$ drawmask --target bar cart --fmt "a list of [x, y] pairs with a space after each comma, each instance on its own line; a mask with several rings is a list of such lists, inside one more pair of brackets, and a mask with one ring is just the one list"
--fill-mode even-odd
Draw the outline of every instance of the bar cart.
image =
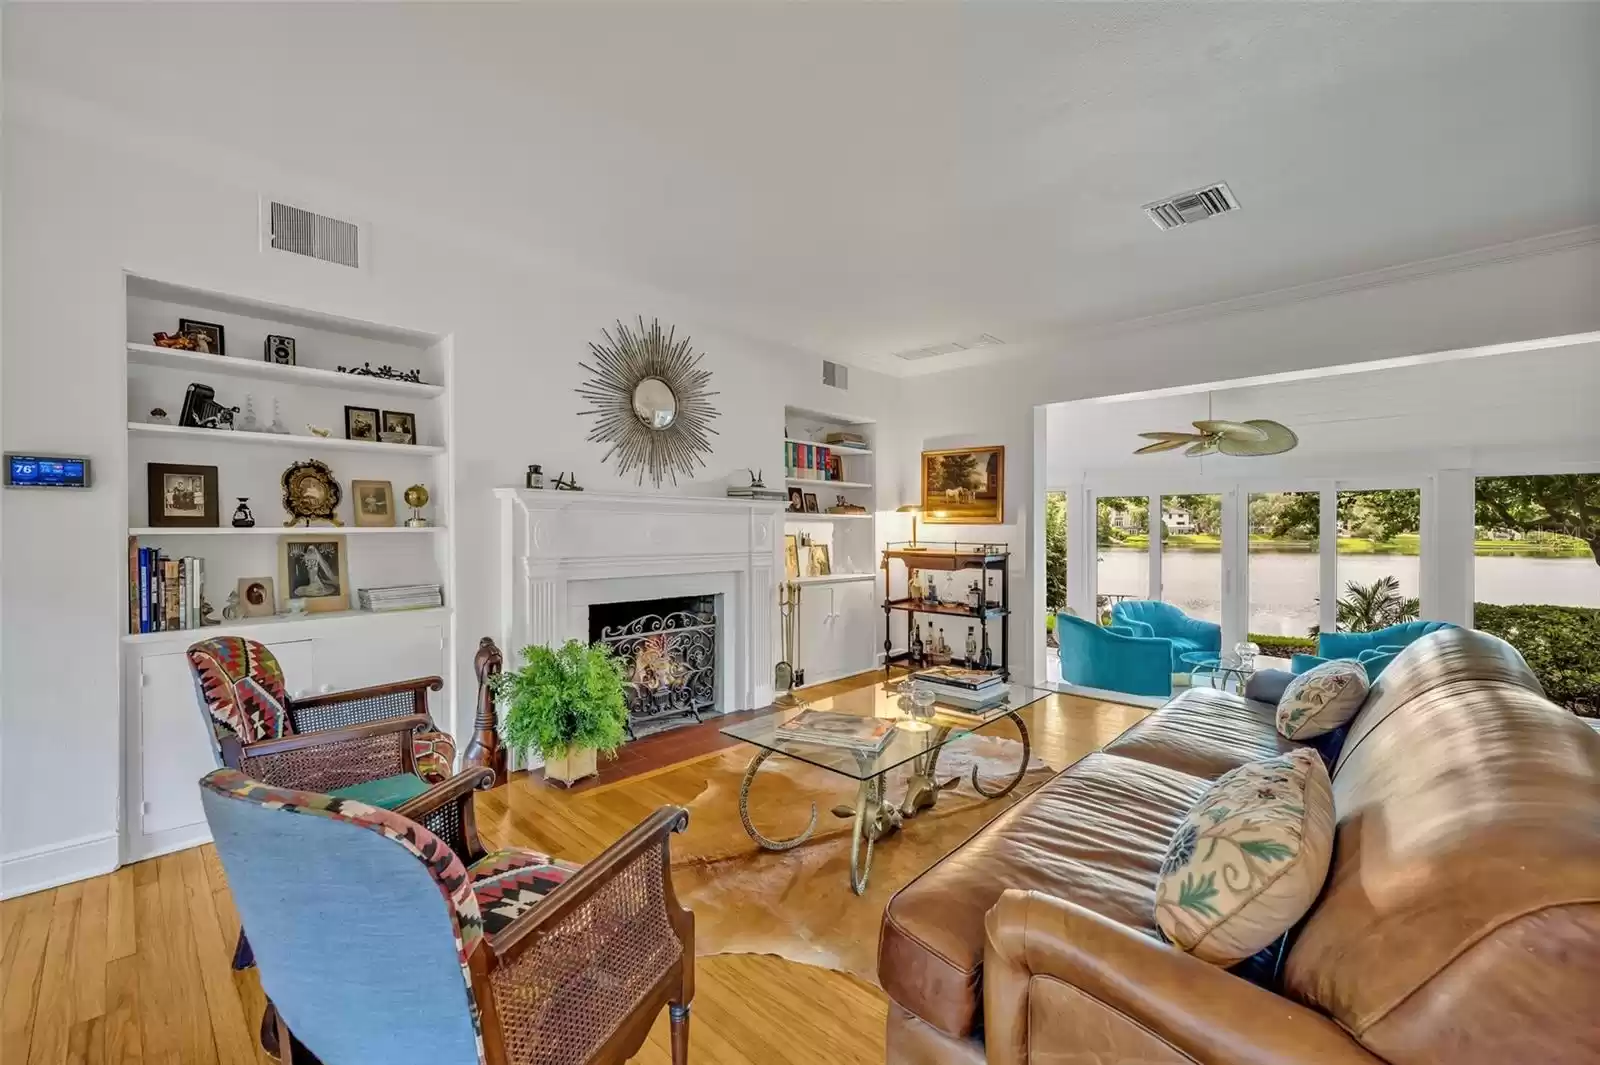
[[[911, 644], [919, 626], [918, 615], [974, 620], [982, 634], [984, 650], [988, 648], [988, 620], [999, 619], [998, 653], [989, 665], [1009, 680], [1008, 655], [1009, 601], [1009, 550], [1006, 546], [973, 542], [923, 543], [895, 542], [887, 544], [883, 550], [885, 636], [884, 649], [886, 672], [896, 664], [922, 665], [914, 659]], [[897, 655], [892, 648], [892, 618], [896, 612], [908, 615], [908, 650]], [[900, 560], [906, 567], [906, 594], [898, 597], [893, 593], [891, 562]], [[917, 574], [926, 574], [936, 587], [939, 574], [948, 574], [948, 590], [933, 598], [928, 587]], [[961, 576], [976, 574], [977, 595], [958, 587]], [[991, 598], [991, 578], [998, 578], [999, 598]], [[951, 656], [972, 663], [970, 653]]]

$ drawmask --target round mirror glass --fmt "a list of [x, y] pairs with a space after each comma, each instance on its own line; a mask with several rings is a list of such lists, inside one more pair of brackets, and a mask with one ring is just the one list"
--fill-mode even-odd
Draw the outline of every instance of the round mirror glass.
[[632, 405], [635, 414], [644, 425], [654, 430], [663, 430], [671, 426], [676, 417], [676, 397], [672, 390], [662, 379], [649, 377], [640, 381], [635, 387], [632, 394]]

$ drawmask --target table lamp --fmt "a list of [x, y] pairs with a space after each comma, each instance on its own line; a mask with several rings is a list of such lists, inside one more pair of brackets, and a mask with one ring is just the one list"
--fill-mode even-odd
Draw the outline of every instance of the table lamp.
[[924, 509], [918, 504], [906, 504], [897, 508], [897, 513], [907, 513], [911, 515], [911, 542], [908, 550], [919, 550], [920, 548], [917, 542], [917, 516]]

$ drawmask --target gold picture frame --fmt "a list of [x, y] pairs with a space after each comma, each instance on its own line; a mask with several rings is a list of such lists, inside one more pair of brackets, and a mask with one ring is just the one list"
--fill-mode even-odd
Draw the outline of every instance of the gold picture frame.
[[279, 537], [279, 590], [285, 601], [298, 598], [305, 602], [307, 612], [312, 613], [348, 610], [350, 600], [347, 561], [347, 544], [343, 535], [325, 532], [302, 533]]
[[922, 521], [926, 524], [954, 524], [975, 525], [1004, 523], [1004, 446], [980, 446], [921, 452], [921, 493]]
[[787, 579], [794, 580], [800, 576], [799, 569], [799, 555], [798, 538], [796, 534], [786, 534], [784, 538], [785, 542], [785, 566]]
[[831, 559], [829, 545], [824, 543], [814, 543], [809, 546], [809, 555], [810, 577], [831, 576]]
[[393, 527], [397, 524], [394, 488], [391, 481], [365, 480], [351, 480], [350, 485], [353, 525], [357, 527]]

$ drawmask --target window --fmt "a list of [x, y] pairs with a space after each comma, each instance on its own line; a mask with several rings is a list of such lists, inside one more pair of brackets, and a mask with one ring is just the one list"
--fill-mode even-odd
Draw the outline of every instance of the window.
[[1319, 620], [1321, 563], [1319, 555], [1320, 492], [1264, 492], [1250, 494], [1248, 503], [1249, 549], [1249, 632], [1256, 634], [1307, 639]]
[[1162, 529], [1161, 586], [1159, 599], [1182, 609], [1188, 616], [1218, 623], [1222, 622], [1222, 562], [1221, 519], [1222, 497], [1216, 493], [1160, 496]]
[[1148, 496], [1103, 496], [1096, 499], [1098, 557], [1097, 580], [1097, 606], [1104, 621], [1112, 603], [1124, 599], [1147, 599], [1149, 589]]
[[1421, 536], [1420, 531], [1421, 490], [1411, 489], [1344, 491], [1338, 492], [1337, 587], [1332, 593], [1337, 597], [1336, 617], [1339, 631], [1371, 631], [1420, 617]]

